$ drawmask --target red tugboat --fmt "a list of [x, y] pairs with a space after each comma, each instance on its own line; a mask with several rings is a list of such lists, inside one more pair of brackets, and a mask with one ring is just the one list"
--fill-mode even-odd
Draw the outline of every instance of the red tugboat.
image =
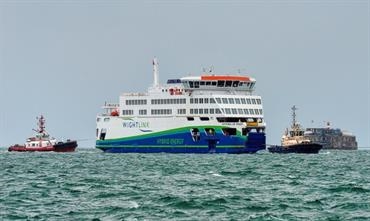
[[16, 144], [8, 148], [8, 151], [29, 152], [30, 150], [31, 152], [36, 151], [43, 151], [66, 152], [74, 152], [77, 146], [77, 141], [68, 140], [65, 142], [59, 142], [48, 134], [45, 129], [45, 120], [43, 116], [42, 115], [36, 119], [38, 119], [38, 130], [34, 129], [35, 133], [37, 134], [33, 137], [28, 138], [25, 144], [24, 145], [20, 145]]

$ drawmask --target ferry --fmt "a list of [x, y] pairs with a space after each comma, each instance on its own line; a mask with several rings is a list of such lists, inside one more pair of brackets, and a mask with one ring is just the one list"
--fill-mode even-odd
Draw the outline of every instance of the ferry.
[[189, 76], [167, 80], [167, 84], [159, 84], [158, 59], [153, 59], [153, 70], [154, 82], [146, 93], [124, 93], [119, 96], [119, 103], [104, 103], [102, 114], [97, 114], [96, 123], [96, 148], [109, 153], [227, 153], [235, 154], [253, 153], [266, 148], [265, 123], [263, 112], [262, 97], [254, 94], [256, 82], [254, 78], [238, 74], [237, 75], [204, 73], [199, 76]]

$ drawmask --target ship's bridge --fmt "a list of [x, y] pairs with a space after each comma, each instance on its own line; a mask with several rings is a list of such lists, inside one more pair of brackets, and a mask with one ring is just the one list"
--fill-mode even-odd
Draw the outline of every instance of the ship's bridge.
[[185, 89], [194, 90], [198, 90], [196, 89], [203, 90], [227, 90], [234, 89], [232, 90], [253, 91], [256, 81], [254, 78], [244, 76], [232, 75], [201, 75], [203, 76], [198, 76], [184, 77], [180, 79]]

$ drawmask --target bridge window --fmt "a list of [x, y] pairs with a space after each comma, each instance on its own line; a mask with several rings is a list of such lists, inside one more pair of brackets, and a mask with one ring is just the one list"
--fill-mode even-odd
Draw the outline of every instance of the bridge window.
[[194, 84], [194, 88], [199, 88], [199, 84], [200, 82], [199, 81], [195, 81]]
[[206, 83], [207, 86], [210, 86], [211, 84], [210, 80], [209, 82], [208, 80]]
[[239, 83], [239, 81], [233, 81], [233, 87], [238, 87]]
[[194, 82], [193, 81], [189, 81], [189, 86], [190, 88], [194, 88]]
[[217, 87], [224, 87], [225, 81], [218, 81], [217, 83]]
[[232, 81], [226, 81], [225, 87], [231, 87], [232, 85]]
[[204, 86], [206, 84], [204, 83], [206, 82], [202, 81], [201, 80], [200, 85]]

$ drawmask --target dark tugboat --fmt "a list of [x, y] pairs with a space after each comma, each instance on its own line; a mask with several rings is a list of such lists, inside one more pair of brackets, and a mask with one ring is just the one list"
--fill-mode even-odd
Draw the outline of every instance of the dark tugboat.
[[293, 120], [290, 131], [287, 128], [285, 135], [283, 135], [281, 143], [281, 146], [272, 146], [268, 147], [268, 151], [274, 153], [299, 153], [314, 154], [318, 153], [322, 146], [321, 144], [311, 142], [311, 140], [310, 140], [304, 136], [304, 134], [305, 130], [297, 123], [295, 117], [296, 117], [296, 113], [294, 112], [298, 109], [294, 106], [292, 107], [293, 115], [292, 113], [293, 119]]
[[65, 142], [58, 141], [54, 138], [50, 137], [50, 135], [46, 132], [45, 127], [45, 120], [43, 116], [42, 115], [38, 118], [38, 125], [39, 129], [33, 129], [36, 133], [36, 135], [27, 139], [25, 144], [24, 145], [20, 145], [16, 144], [8, 148], [8, 151], [29, 152], [40, 151], [46, 152], [44, 151], [65, 152], [74, 152], [77, 146], [77, 141], [74, 141], [68, 140]]

